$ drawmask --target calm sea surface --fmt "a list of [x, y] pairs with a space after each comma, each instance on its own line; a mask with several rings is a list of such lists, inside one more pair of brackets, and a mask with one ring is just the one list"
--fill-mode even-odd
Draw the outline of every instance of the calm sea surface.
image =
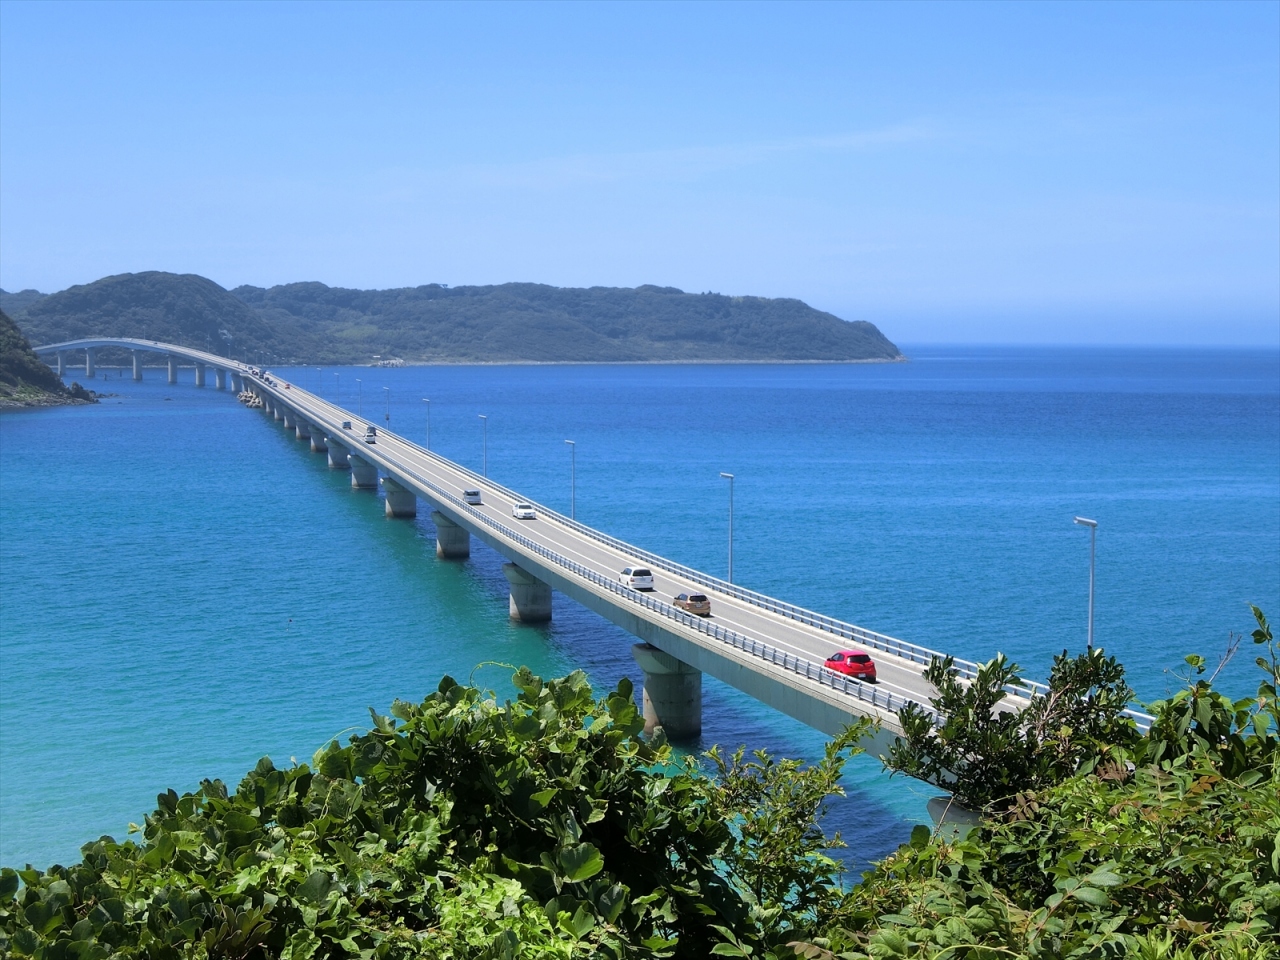
[[[1275, 351], [913, 348], [909, 364], [813, 366], [505, 366], [278, 370], [283, 377], [390, 421], [391, 429], [422, 441], [430, 397], [432, 449], [478, 470], [487, 414], [489, 475], [555, 509], [569, 509], [571, 439], [576, 441], [578, 519], [670, 557], [720, 575], [726, 571], [728, 486], [718, 472], [735, 473], [735, 579], [743, 584], [880, 631], [980, 661], [1002, 651], [1040, 677], [1056, 652], [1085, 645], [1089, 536], [1072, 515], [1098, 519], [1096, 641], [1121, 657], [1143, 699], [1173, 691], [1184, 653], [1220, 654], [1231, 632], [1249, 632], [1251, 601], [1280, 621], [1280, 355]], [[121, 838], [165, 789], [192, 790], [204, 776], [235, 782], [262, 755], [303, 761], [333, 736], [368, 725], [368, 708], [426, 696], [445, 672], [509, 694], [509, 663], [551, 675], [583, 667], [601, 690], [626, 675], [640, 685], [627, 634], [557, 595], [554, 622], [537, 628], [510, 623], [500, 557], [476, 542], [468, 563], [437, 561], [431, 520], [387, 521], [377, 493], [358, 491], [276, 423], [212, 389], [196, 389], [189, 369], [174, 388], [150, 368], [142, 385], [113, 377], [93, 386], [118, 394], [95, 406], [0, 414], [0, 864], [73, 862], [81, 844], [106, 832]], [[844, 831], [854, 868], [886, 854], [907, 837], [933, 791], [862, 758], [848, 768], [849, 798], [835, 806], [827, 827]], [[821, 736], [707, 678], [704, 741], [815, 757]], [[1219, 683], [1235, 696], [1256, 688], [1252, 650], [1225, 667]]]

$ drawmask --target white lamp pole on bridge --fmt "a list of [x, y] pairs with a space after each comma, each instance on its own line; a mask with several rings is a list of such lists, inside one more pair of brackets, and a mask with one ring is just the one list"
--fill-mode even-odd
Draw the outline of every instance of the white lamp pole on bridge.
[[318, 397], [321, 394], [323, 382], [323, 369], [318, 367], [317, 369], [317, 376], [316, 393]]
[[336, 383], [335, 386], [335, 404], [340, 404], [340, 374], [336, 372], [334, 374]]
[[389, 387], [384, 386], [384, 390], [386, 405], [385, 421], [389, 429], [390, 414], [389, 411]]
[[426, 444], [425, 449], [430, 450], [430, 400], [427, 398], [422, 398], [424, 403], [427, 404], [426, 411]]
[[1094, 623], [1095, 556], [1096, 530], [1098, 525], [1096, 520], [1076, 516], [1073, 522], [1077, 524], [1090, 528], [1090, 557], [1087, 649], [1091, 652], [1093, 647]]
[[483, 428], [482, 443], [482, 475], [487, 478], [487, 415], [477, 415], [482, 421]]
[[362, 380], [357, 377], [358, 391], [358, 415], [362, 417], [363, 416], [362, 409]]
[[564, 442], [571, 446], [571, 519], [576, 519], [576, 445], [575, 441], [566, 439]]
[[728, 572], [728, 582], [733, 583], [733, 498], [734, 476], [732, 473], [721, 472], [720, 477], [725, 478], [729, 480], [729, 505]]

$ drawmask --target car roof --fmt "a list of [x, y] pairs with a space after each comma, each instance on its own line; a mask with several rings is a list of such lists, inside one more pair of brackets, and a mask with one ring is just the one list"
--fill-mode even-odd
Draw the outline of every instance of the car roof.
[[855, 655], [860, 655], [867, 656], [866, 651], [854, 649], [845, 649], [836, 652], [847, 657]]

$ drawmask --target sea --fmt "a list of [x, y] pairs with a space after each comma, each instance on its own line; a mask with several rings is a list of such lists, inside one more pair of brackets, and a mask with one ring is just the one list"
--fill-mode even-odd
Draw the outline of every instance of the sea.
[[[1187, 654], [1203, 654], [1219, 688], [1237, 698], [1256, 690], [1250, 603], [1280, 620], [1280, 354], [1277, 350], [915, 346], [904, 363], [819, 365], [516, 365], [277, 368], [276, 376], [339, 402], [457, 461], [608, 533], [716, 575], [728, 572], [731, 472], [734, 580], [752, 589], [973, 661], [1006, 653], [1032, 678], [1046, 677], [1054, 655], [1087, 644], [1090, 535], [1073, 517], [1096, 519], [1095, 643], [1120, 658], [1142, 702], [1169, 696], [1187, 682]], [[626, 677], [641, 686], [628, 634], [557, 594], [552, 623], [534, 627], [509, 621], [502, 558], [475, 540], [468, 562], [437, 560], [428, 510], [412, 521], [386, 519], [378, 492], [359, 491], [278, 423], [181, 371], [177, 386], [152, 367], [140, 384], [110, 368], [88, 385], [106, 395], [100, 404], [0, 413], [0, 865], [74, 863], [81, 845], [104, 834], [123, 839], [165, 790], [191, 791], [206, 777], [233, 784], [265, 754], [281, 765], [306, 761], [330, 740], [368, 729], [370, 712], [429, 695], [446, 675], [512, 697], [511, 670], [522, 664], [547, 677], [582, 669], [601, 693]], [[850, 877], [905, 842], [935, 790], [863, 756], [853, 758], [823, 826], [842, 835]], [[717, 744], [810, 759], [821, 756], [823, 736], [707, 677], [700, 751]]]

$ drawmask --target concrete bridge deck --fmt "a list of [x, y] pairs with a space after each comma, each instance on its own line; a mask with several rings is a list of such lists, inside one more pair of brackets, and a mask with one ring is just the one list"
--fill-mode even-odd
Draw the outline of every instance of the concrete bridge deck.
[[[647, 717], [677, 735], [695, 735], [700, 727], [701, 672], [711, 675], [825, 733], [834, 734], [861, 715], [877, 719], [882, 727], [868, 750], [883, 753], [900, 731], [895, 713], [909, 701], [926, 708], [933, 690], [920, 673], [937, 651], [845, 623], [735, 585], [635, 547], [535, 503], [537, 520], [513, 519], [512, 504], [533, 501], [272, 374], [204, 352], [151, 341], [98, 339], [37, 347], [38, 354], [108, 346], [161, 353], [227, 372], [262, 400], [264, 408], [318, 451], [327, 451], [330, 466], [352, 469], [352, 486], [385, 486], [388, 515], [414, 516], [420, 499], [429, 505], [438, 531], [438, 555], [467, 556], [472, 535], [511, 561], [503, 568], [512, 585], [511, 612], [518, 619], [539, 620], [551, 616], [551, 588], [581, 603], [651, 646], [635, 650], [645, 676]], [[880, 682], [872, 684], [830, 673], [821, 664], [835, 650], [850, 647], [867, 650], [876, 662]], [[711, 597], [712, 618], [693, 617], [670, 603], [674, 594], [699, 591]], [[621, 569], [641, 565], [654, 571], [654, 592], [636, 592], [618, 581]], [[1038, 683], [1009, 690], [1013, 710]], [[482, 504], [467, 504], [461, 495], [468, 489], [482, 490]], [[971, 677], [978, 665], [957, 659], [957, 669]], [[363, 442], [367, 426], [377, 427], [376, 443]]]

